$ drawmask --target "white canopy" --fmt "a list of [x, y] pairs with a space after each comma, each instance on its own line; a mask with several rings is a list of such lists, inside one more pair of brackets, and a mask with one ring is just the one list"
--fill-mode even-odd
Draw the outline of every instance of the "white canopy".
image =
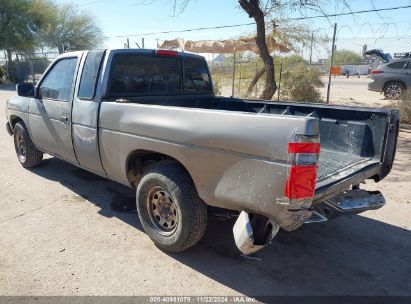
[[[226, 40], [204, 40], [196, 41], [188, 40], [186, 41], [180, 38], [175, 39], [171, 40], [165, 40], [158, 48], [164, 48], [171, 49], [178, 48], [187, 51], [197, 53], [211, 53], [230, 54], [239, 51], [252, 51], [258, 54], [259, 52], [256, 41], [255, 37], [248, 37], [235, 40], [234, 39]], [[276, 42], [274, 38], [268, 37], [266, 43], [267, 41], [267, 46], [270, 53], [277, 51], [284, 52], [288, 52], [291, 50], [286, 46]]]

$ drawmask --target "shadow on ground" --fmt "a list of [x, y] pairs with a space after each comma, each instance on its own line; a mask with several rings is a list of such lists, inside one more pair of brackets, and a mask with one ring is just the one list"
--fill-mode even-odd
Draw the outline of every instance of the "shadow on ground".
[[[337, 219], [327, 223], [306, 225], [292, 233], [280, 232], [271, 245], [249, 258], [242, 257], [237, 250], [233, 241], [231, 230], [233, 222], [210, 221], [204, 238], [198, 245], [184, 253], [169, 255], [174, 259], [210, 278], [236, 291], [251, 296], [278, 295], [411, 295], [411, 231], [361, 216], [354, 216]], [[115, 216], [131, 226], [142, 229], [135, 213], [135, 195], [133, 190], [95, 175], [54, 158], [44, 160], [44, 165], [32, 170], [35, 174], [62, 184], [100, 208], [99, 214], [108, 217]], [[384, 212], [383, 208], [376, 212]]]

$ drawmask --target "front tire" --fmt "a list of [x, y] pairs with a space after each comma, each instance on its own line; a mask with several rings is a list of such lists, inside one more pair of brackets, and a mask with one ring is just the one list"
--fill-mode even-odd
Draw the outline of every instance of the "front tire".
[[43, 158], [43, 153], [37, 149], [34, 145], [31, 140], [28, 132], [25, 126], [22, 122], [17, 122], [14, 127], [13, 131], [15, 148], [18, 160], [22, 165], [23, 167], [28, 168], [38, 166], [41, 162]]
[[389, 82], [384, 88], [384, 94], [385, 98], [390, 99], [396, 100], [400, 99], [403, 95], [405, 91], [405, 88], [403, 84], [399, 82], [395, 81], [391, 82]]
[[207, 208], [205, 204], [199, 197], [191, 178], [183, 168], [177, 164], [168, 162], [161, 162], [148, 168], [144, 173], [142, 178], [137, 187], [136, 200], [138, 214], [142, 225], [145, 231], [156, 246], [165, 251], [170, 252], [181, 252], [195, 245], [202, 237], [205, 231], [207, 223]]

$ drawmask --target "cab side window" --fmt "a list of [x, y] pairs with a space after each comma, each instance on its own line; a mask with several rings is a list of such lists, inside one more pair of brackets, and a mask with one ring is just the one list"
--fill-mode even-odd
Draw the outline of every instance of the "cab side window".
[[74, 77], [77, 63], [77, 58], [76, 57], [72, 58], [64, 58], [58, 61], [52, 68], [45, 77], [45, 79], [40, 83], [39, 93], [41, 98], [52, 99], [64, 101], [69, 101], [72, 90]]
[[102, 61], [104, 54], [104, 50], [96, 50], [94, 51], [90, 51], [87, 55], [84, 65], [81, 77], [79, 89], [78, 94], [78, 98], [88, 100], [94, 99], [97, 82]]

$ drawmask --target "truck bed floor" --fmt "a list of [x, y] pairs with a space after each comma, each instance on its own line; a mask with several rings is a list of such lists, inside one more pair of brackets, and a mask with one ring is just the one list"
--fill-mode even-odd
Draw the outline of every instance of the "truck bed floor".
[[319, 162], [319, 166], [317, 176], [317, 181], [324, 179], [331, 175], [335, 174], [342, 171], [347, 168], [358, 164], [368, 162], [373, 159], [369, 157], [363, 157], [347, 153], [333, 151], [321, 150]]

